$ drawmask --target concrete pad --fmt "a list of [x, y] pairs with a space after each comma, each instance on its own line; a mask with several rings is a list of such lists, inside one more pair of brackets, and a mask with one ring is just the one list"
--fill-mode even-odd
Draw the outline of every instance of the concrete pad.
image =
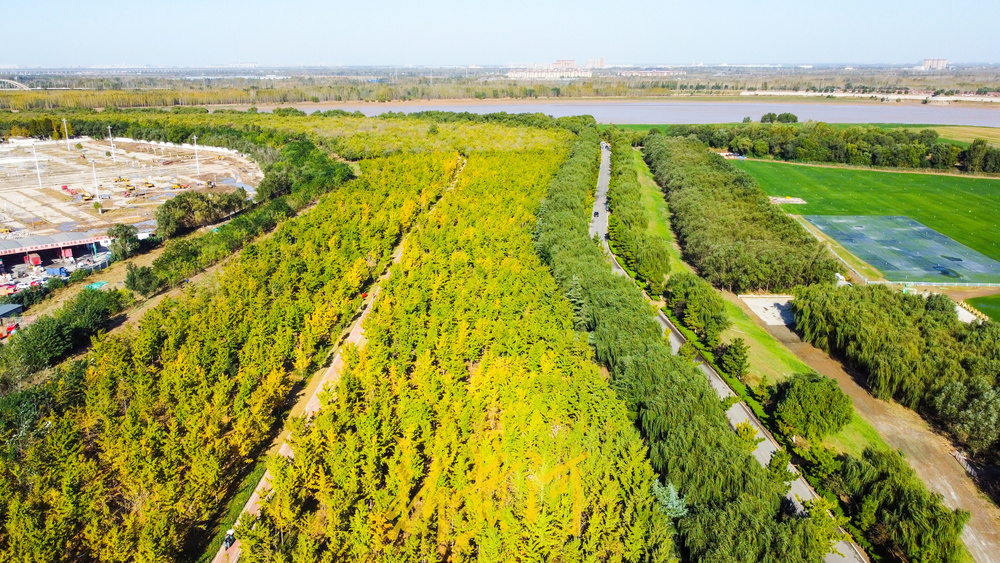
[[958, 315], [958, 319], [962, 322], [968, 324], [978, 319], [975, 315], [969, 311], [956, 304], [955, 308]]
[[790, 304], [793, 298], [792, 296], [780, 295], [778, 296], [739, 296], [755, 314], [763, 320], [766, 325], [775, 326], [794, 326], [794, 316]]

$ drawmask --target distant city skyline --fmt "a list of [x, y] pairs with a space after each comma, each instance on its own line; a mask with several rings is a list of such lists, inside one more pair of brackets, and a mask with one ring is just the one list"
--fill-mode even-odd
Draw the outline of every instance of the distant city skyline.
[[422, 2], [338, 3], [304, 0], [279, 4], [263, 0], [223, 1], [176, 0], [167, 4], [123, 1], [38, 0], [4, 6], [5, 20], [11, 23], [0, 37], [0, 70], [12, 67], [204, 67], [253, 62], [262, 67], [327, 66], [481, 66], [528, 65], [573, 58], [580, 65], [603, 57], [608, 66], [626, 64], [882, 64], [919, 66], [924, 59], [943, 58], [951, 64], [1000, 63], [1000, 45], [994, 28], [1000, 19], [1000, 2], [953, 1], [944, 7], [928, 0], [885, 0], [875, 3], [859, 0], [820, 4], [782, 0], [760, 0], [754, 3], [720, 0], [711, 4], [671, 0], [634, 2], [624, 5], [589, 0], [544, 3], [521, 0], [477, 5], [456, 0], [435, 0]]

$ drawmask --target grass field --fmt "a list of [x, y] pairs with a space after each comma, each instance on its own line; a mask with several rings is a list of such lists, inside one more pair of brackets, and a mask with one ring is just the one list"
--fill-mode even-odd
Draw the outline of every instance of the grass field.
[[990, 296], [971, 298], [965, 301], [988, 316], [993, 322], [1000, 322], [1000, 295], [994, 295]]
[[900, 173], [807, 166], [776, 162], [750, 161], [733, 161], [735, 165], [753, 175], [769, 195], [802, 197], [808, 204], [789, 207], [788, 212], [805, 215], [899, 215], [906, 216], [995, 260], [1000, 260], [1000, 243], [996, 240], [1000, 231], [1000, 180], [912, 173]]
[[933, 126], [932, 128], [939, 133], [942, 138], [959, 142], [963, 144], [970, 144], [974, 139], [982, 138], [994, 146], [1000, 146], [1000, 128], [988, 127], [964, 126]]
[[652, 234], [662, 237], [670, 243], [670, 263], [671, 271], [690, 271], [689, 267], [683, 262], [669, 222], [669, 210], [662, 191], [656, 183], [640, 151], [634, 151], [634, 161], [642, 191], [642, 202], [650, 217], [648, 228]]
[[[868, 127], [872, 126], [884, 129], [912, 129], [916, 130], [931, 129], [937, 131], [942, 139], [966, 148], [973, 140], [980, 138], [986, 139], [989, 143], [995, 146], [1000, 146], [1000, 128], [973, 126], [961, 126], [922, 124], [875, 123], [871, 124], [855, 124], [838, 123], [829, 125], [841, 129], [854, 126]], [[626, 130], [647, 132], [652, 128], [663, 128], [662, 124], [608, 124], [599, 126], [603, 128], [614, 126]]]
[[727, 343], [739, 337], [744, 339], [749, 348], [750, 369], [745, 382], [756, 387], [765, 379], [772, 384], [782, 381], [797, 373], [808, 372], [812, 370], [779, 341], [757, 324], [750, 315], [734, 303], [735, 297], [726, 293], [726, 314], [733, 323], [731, 327], [722, 333], [722, 341]]

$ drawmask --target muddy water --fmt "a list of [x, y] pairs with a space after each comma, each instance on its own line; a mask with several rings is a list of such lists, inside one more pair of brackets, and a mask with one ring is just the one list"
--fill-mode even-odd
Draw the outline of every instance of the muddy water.
[[596, 101], [588, 100], [559, 102], [473, 102], [397, 103], [302, 104], [295, 106], [309, 114], [317, 110], [340, 109], [361, 112], [369, 116], [390, 112], [405, 112], [436, 111], [486, 113], [498, 112], [519, 113], [541, 113], [558, 117], [576, 115], [592, 115], [601, 123], [638, 124], [693, 124], [739, 122], [748, 116], [757, 122], [764, 113], [792, 112], [802, 121], [812, 120], [833, 123], [881, 123], [959, 125], [1000, 127], [1000, 107], [976, 106], [949, 106], [895, 103], [846, 104], [832, 103], [742, 102], [695, 102], [650, 100]]

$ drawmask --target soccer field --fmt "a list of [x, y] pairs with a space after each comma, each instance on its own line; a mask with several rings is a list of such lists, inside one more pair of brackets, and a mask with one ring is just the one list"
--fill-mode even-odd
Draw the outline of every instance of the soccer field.
[[807, 204], [785, 206], [789, 213], [805, 215], [864, 215], [905, 216], [995, 260], [1000, 259], [1000, 180], [927, 174], [886, 172], [799, 165], [775, 162], [747, 161], [732, 161], [735, 165], [753, 175], [769, 195], [801, 197]]

